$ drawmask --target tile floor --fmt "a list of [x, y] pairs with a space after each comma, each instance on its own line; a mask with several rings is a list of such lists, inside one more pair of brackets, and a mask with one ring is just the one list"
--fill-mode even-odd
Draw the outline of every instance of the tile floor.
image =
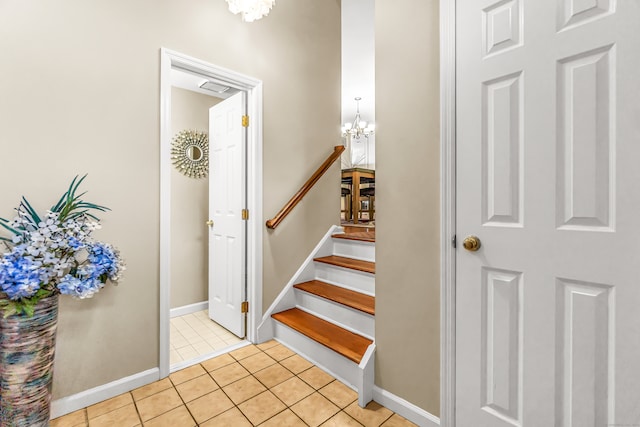
[[224, 349], [232, 345], [242, 342], [243, 340], [239, 338], [216, 323], [209, 319], [207, 310], [206, 310], [182, 316], [171, 318], [170, 323], [170, 364], [172, 365]]
[[259, 345], [249, 345], [176, 372], [164, 379], [56, 419], [51, 422], [51, 427], [139, 427], [184, 427], [201, 426], [248, 427], [253, 426], [276, 427], [284, 426], [337, 427], [361, 426], [370, 427], [403, 427], [416, 425], [373, 401], [365, 409], [357, 405], [357, 393], [276, 341], [270, 341]]

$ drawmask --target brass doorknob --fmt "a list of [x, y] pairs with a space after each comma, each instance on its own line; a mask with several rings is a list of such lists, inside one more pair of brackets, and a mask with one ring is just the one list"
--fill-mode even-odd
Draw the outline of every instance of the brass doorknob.
[[214, 225], [214, 221], [212, 220], [208, 220], [207, 222], [206, 220], [206, 225], [208, 226], [212, 226]]
[[463, 242], [463, 246], [466, 250], [471, 251], [476, 251], [481, 247], [481, 243], [479, 238], [477, 236], [471, 235], [467, 237], [466, 237]]

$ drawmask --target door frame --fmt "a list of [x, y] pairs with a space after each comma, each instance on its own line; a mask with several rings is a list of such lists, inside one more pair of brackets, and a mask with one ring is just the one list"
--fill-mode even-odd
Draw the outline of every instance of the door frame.
[[262, 253], [263, 249], [262, 224], [262, 188], [263, 102], [262, 81], [165, 48], [161, 48], [160, 79], [160, 216], [159, 327], [159, 361], [160, 379], [170, 374], [170, 269], [171, 199], [170, 195], [172, 166], [170, 153], [171, 139], [171, 68], [177, 67], [224, 83], [247, 93], [247, 111], [250, 118], [250, 125], [247, 129], [247, 207], [250, 213], [247, 223], [246, 245], [247, 261], [246, 282], [249, 305], [246, 333], [248, 340], [254, 342], [257, 337], [257, 327], [262, 317]]
[[455, 246], [456, 232], [456, 0], [440, 0], [440, 172], [441, 194], [440, 201], [441, 254], [440, 321], [440, 357], [441, 361], [440, 372], [440, 427], [455, 427], [456, 347], [456, 276], [456, 250]]

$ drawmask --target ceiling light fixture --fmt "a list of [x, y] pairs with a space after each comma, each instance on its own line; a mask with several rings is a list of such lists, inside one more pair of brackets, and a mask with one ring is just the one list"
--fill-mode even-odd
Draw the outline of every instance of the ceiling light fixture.
[[268, 15], [276, 0], [226, 0], [228, 4], [230, 12], [234, 14], [241, 13], [243, 21], [248, 22], [252, 22]]
[[355, 100], [357, 104], [357, 109], [355, 118], [352, 123], [345, 123], [342, 129], [342, 136], [349, 136], [357, 138], [363, 136], [367, 138], [374, 133], [374, 124], [371, 123], [369, 124], [365, 121], [361, 119], [359, 109], [359, 102], [361, 101], [361, 97], [356, 97]]

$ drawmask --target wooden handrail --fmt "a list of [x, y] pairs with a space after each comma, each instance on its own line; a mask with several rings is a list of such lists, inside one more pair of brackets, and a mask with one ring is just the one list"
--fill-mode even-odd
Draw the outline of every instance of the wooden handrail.
[[283, 207], [274, 218], [266, 221], [266, 226], [271, 229], [275, 229], [278, 225], [292, 210], [310, 190], [314, 185], [336, 160], [340, 157], [341, 153], [346, 149], [343, 145], [333, 147], [334, 151], [314, 173], [304, 185], [300, 189]]

